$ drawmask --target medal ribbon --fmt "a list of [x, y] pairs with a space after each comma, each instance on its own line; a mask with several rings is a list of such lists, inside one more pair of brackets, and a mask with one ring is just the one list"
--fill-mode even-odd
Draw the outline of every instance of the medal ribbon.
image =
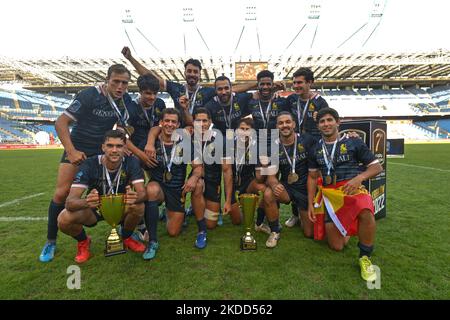
[[[223, 109], [225, 121], [226, 123], [226, 127], [227, 129], [231, 129], [231, 117], [233, 109], [233, 95], [232, 93], [230, 100], [229, 114], [227, 118], [227, 115], [224, 106], [221, 105], [222, 109]], [[219, 103], [220, 105], [220, 102]]]
[[323, 140], [321, 140], [322, 148], [322, 149], [324, 156], [325, 163], [328, 169], [327, 175], [330, 176], [331, 169], [334, 169], [333, 161], [336, 149], [337, 144], [340, 139], [339, 140], [339, 136], [335, 142], [334, 141], [333, 147], [331, 153], [331, 155], [329, 154], [327, 149]]
[[106, 187], [104, 183], [103, 184], [103, 191], [104, 195], [112, 194], [116, 194], [118, 193], [119, 185], [120, 178], [123, 161], [122, 162], [117, 171], [117, 173], [113, 181], [111, 181], [111, 177], [110, 177], [108, 169], [107, 170], [106, 165], [102, 164], [103, 168], [103, 181], [107, 180], [108, 188], [108, 192], [106, 192]]
[[297, 100], [297, 109], [298, 129], [300, 133], [301, 131], [301, 125], [303, 122], [305, 118], [306, 113], [309, 103], [310, 100], [309, 99], [307, 100], [302, 114], [300, 118], [301, 111], [300, 113], [300, 95]]
[[160, 140], [161, 146], [163, 150], [164, 161], [168, 170], [168, 172], [171, 172], [171, 167], [173, 163], [175, 153], [177, 145], [176, 143], [173, 144], [171, 152], [170, 161], [168, 159], [165, 146], [161, 138]]
[[129, 114], [125, 104], [123, 98], [121, 98], [121, 102], [123, 103], [124, 109], [124, 116], [122, 116], [122, 115], [114, 100], [108, 92], [107, 93], [107, 98], [115, 114], [122, 126], [126, 127], [128, 124]]
[[197, 88], [191, 97], [189, 95], [189, 91], [187, 85], [185, 87], [186, 95], [188, 99], [190, 104], [189, 109], [189, 113], [192, 114], [194, 106], [196, 101], [197, 95], [198, 92], [201, 87], [202, 86], [198, 86]]
[[259, 105], [260, 112], [264, 123], [264, 127], [267, 128], [268, 126], [269, 119], [270, 117], [269, 112], [271, 111], [272, 107], [272, 99], [270, 99], [267, 108], [265, 116], [262, 110], [261, 102], [260, 100], [258, 101]]
[[295, 139], [294, 146], [293, 157], [292, 162], [284, 145], [284, 144], [281, 143], [281, 140], [280, 142], [283, 148], [283, 150], [289, 163], [291, 166], [291, 172], [294, 173], [295, 173], [295, 166], [297, 150], [297, 134], [295, 134]]

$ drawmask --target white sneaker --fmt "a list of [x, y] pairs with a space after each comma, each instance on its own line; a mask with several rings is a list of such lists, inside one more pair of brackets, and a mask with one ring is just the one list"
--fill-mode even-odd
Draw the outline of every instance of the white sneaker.
[[271, 248], [272, 248], [276, 247], [277, 243], [280, 238], [280, 233], [275, 232], [271, 232], [267, 241], [266, 242], [266, 247]]
[[268, 234], [272, 233], [271, 232], [270, 227], [267, 225], [263, 223], [259, 226], [255, 224], [255, 231], [258, 232], [262, 232]]
[[295, 226], [299, 221], [299, 220], [298, 216], [294, 216], [292, 215], [289, 219], [285, 221], [285, 225], [290, 228]]

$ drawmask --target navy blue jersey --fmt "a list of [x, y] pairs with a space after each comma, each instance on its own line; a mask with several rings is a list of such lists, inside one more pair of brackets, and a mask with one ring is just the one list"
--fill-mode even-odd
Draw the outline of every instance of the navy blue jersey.
[[[301, 132], [310, 134], [319, 140], [321, 135], [316, 122], [313, 117], [314, 113], [319, 111], [324, 108], [328, 108], [328, 104], [324, 98], [318, 94], [309, 100], [306, 101], [299, 99], [299, 95], [293, 94], [286, 98], [286, 103], [288, 107], [288, 111], [292, 113], [296, 122], [296, 131], [300, 133], [299, 118], [301, 122]], [[308, 103], [307, 109], [305, 112], [306, 103]], [[303, 114], [305, 114], [305, 119], [302, 120]], [[300, 114], [297, 112], [300, 111]]]
[[[196, 110], [196, 108], [202, 107], [216, 95], [214, 87], [200, 87], [197, 92], [188, 92], [189, 99], [193, 104], [191, 114]], [[183, 114], [183, 109], [179, 103], [178, 100], [181, 96], [186, 95], [186, 85], [170, 81], [166, 81], [166, 90], [172, 98], [174, 102], [175, 108]], [[184, 128], [184, 119], [181, 124]]]
[[279, 113], [286, 110], [286, 99], [282, 98], [278, 98], [273, 100], [270, 107], [270, 110], [267, 114], [267, 110], [269, 106], [269, 102], [261, 102], [263, 101], [253, 99], [249, 101], [248, 108], [248, 114], [251, 114], [254, 122], [254, 129], [256, 130], [258, 138], [260, 139], [260, 134], [259, 129], [267, 129], [267, 144], [270, 150], [271, 136], [271, 130], [276, 128], [276, 120]]
[[152, 107], [144, 109], [139, 103], [139, 101], [133, 101], [130, 105], [129, 109], [130, 117], [129, 124], [134, 127], [134, 132], [131, 138], [132, 143], [143, 151], [147, 142], [148, 133], [151, 128], [158, 125], [161, 118], [162, 111], [166, 108], [165, 102], [161, 99], [157, 98]]
[[[235, 138], [233, 151], [234, 157], [233, 165], [232, 165], [234, 181], [240, 181], [241, 183], [252, 180], [256, 177], [255, 172], [255, 167], [259, 166], [257, 156], [257, 141], [250, 142], [250, 145], [239, 144]], [[239, 173], [240, 179], [236, 178]], [[251, 153], [256, 153], [255, 156]]]
[[[101, 146], [104, 139], [104, 135], [107, 131], [112, 129], [115, 124], [119, 122], [118, 118], [115, 113], [106, 96], [104, 96], [99, 87], [90, 87], [79, 92], [64, 113], [75, 121], [71, 133], [71, 140], [77, 150], [93, 154], [102, 154]], [[125, 107], [127, 108], [133, 103], [131, 98], [126, 92], [122, 99], [116, 100], [116, 104], [123, 116], [125, 113]]]
[[267, 111], [269, 104], [267, 101], [265, 102], [259, 100], [251, 99], [248, 104], [248, 114], [251, 114], [254, 122], [254, 126], [255, 130], [262, 129], [276, 129], [276, 119], [279, 113], [287, 110], [286, 99], [282, 98], [277, 98], [272, 101], [268, 115], [268, 122], [267, 119]]
[[[184, 185], [186, 177], [186, 173], [187, 163], [183, 163], [183, 154], [188, 151], [183, 149], [183, 142], [180, 137], [180, 140], [176, 141], [172, 144], [164, 144], [167, 160], [164, 155], [164, 150], [162, 147], [161, 140], [157, 139], [155, 142], [156, 156], [158, 164], [155, 168], [150, 168], [149, 172], [151, 181], [155, 181], [167, 187], [172, 188], [180, 188]], [[174, 152], [173, 161], [170, 172], [171, 176], [171, 180], [164, 180], [164, 174], [168, 169], [168, 165], [170, 161], [173, 148], [176, 148]]]
[[221, 164], [224, 157], [223, 153], [225, 149], [225, 140], [221, 141], [222, 146], [221, 155], [216, 153], [220, 151], [216, 147], [218, 142], [216, 139], [216, 131], [210, 131], [210, 135], [207, 141], [194, 141], [193, 145], [195, 149], [194, 157], [194, 161], [199, 161], [199, 155], [202, 154], [202, 161], [204, 173], [204, 179], [208, 181], [214, 182], [220, 184], [221, 180], [222, 172], [222, 166]]
[[[333, 160], [333, 168], [329, 174], [333, 177], [336, 173], [336, 182], [352, 179], [361, 172], [359, 165], [361, 164], [366, 166], [377, 160], [374, 155], [363, 141], [358, 138], [348, 138], [346, 137], [337, 142], [335, 153]], [[320, 169], [324, 178], [328, 175], [328, 169], [326, 165], [322, 148], [322, 141], [315, 143], [310, 152], [308, 164], [310, 169]], [[332, 142], [329, 144], [325, 144], [329, 155], [331, 155], [333, 146]], [[326, 185], [325, 178], [324, 180], [324, 185]]]
[[[109, 188], [108, 182], [104, 170], [104, 166], [101, 162], [101, 155], [97, 155], [86, 159], [79, 167], [72, 184], [72, 187], [87, 188], [89, 193], [92, 189], [96, 189], [99, 193], [101, 195], [105, 194], [104, 190], [106, 190], [106, 194], [108, 194]], [[137, 159], [132, 156], [125, 156], [123, 160], [120, 172], [117, 169], [115, 172], [109, 171], [110, 178], [112, 182], [116, 179], [117, 175], [120, 174], [119, 180], [118, 193], [125, 193], [127, 185], [139, 183], [144, 183], [144, 174]]]
[[[308, 153], [311, 148], [315, 143], [313, 137], [307, 134], [299, 135], [301, 134], [296, 133], [297, 137], [297, 141], [296, 145], [283, 146], [279, 140], [276, 141], [279, 145], [279, 165], [280, 181], [288, 183], [288, 175], [292, 172], [292, 168], [286, 155], [287, 153], [291, 162], [293, 161], [294, 147], [296, 148], [295, 172], [298, 176], [298, 180], [290, 185], [295, 188], [306, 189], [307, 178], [308, 174]], [[284, 148], [287, 150], [285, 154]]]
[[221, 131], [224, 136], [225, 136], [226, 129], [237, 129], [240, 119], [248, 114], [247, 107], [248, 103], [252, 97], [252, 93], [240, 93], [236, 94], [232, 93], [232, 105], [223, 106], [219, 101], [217, 96], [210, 100], [205, 106], [210, 112], [212, 117], [212, 121], [215, 128]]

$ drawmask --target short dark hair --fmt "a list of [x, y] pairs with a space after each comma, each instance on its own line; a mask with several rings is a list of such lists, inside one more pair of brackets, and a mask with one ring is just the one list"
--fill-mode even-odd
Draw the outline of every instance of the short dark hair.
[[114, 64], [109, 67], [107, 73], [107, 78], [109, 79], [113, 73], [119, 74], [128, 73], [129, 77], [131, 77], [131, 72], [122, 64]]
[[260, 71], [257, 75], [257, 81], [258, 81], [262, 78], [268, 77], [271, 78], [272, 82], [274, 79], [274, 74], [268, 70], [264, 70]]
[[146, 74], [139, 76], [137, 80], [137, 84], [140, 92], [147, 90], [149, 90], [155, 93], [157, 93], [158, 92], [160, 88], [159, 81], [154, 75], [150, 74]]
[[251, 127], [252, 128], [254, 128], [254, 122], [252, 118], [246, 117], [248, 118], [241, 118], [238, 123], [238, 127], [241, 123], [244, 123]]
[[293, 121], [294, 119], [293, 114], [287, 111], [281, 111], [277, 116], [277, 121], [279, 117], [282, 116], [286, 115], [290, 116]]
[[209, 110], [203, 107], [198, 107], [200, 108], [195, 109], [192, 115], [194, 120], [198, 114], [206, 114], [209, 120], [211, 120], [211, 114]]
[[162, 111], [161, 115], [161, 118], [159, 119], [164, 120], [165, 114], [177, 115], [178, 122], [182, 121], [181, 120], [181, 115], [179, 111], [177, 109], [173, 108], [166, 108]]
[[310, 68], [304, 67], [302, 67], [300, 68], [294, 72], [293, 77], [293, 78], [297, 77], [302, 76], [304, 77], [306, 81], [310, 81], [314, 82], [314, 74]]
[[191, 58], [187, 60], [184, 65], [184, 66], [186, 70], [187, 65], [190, 64], [195, 66], [199, 68], [200, 72], [202, 70], [202, 66], [200, 61], [196, 59]]
[[340, 118], [338, 113], [335, 109], [331, 108], [324, 108], [319, 111], [317, 115], [317, 122], [319, 122], [321, 118], [328, 114], [332, 116], [336, 121], [339, 121]]
[[215, 81], [215, 85], [216, 87], [216, 83], [219, 81], [228, 81], [228, 82], [231, 88], [231, 82], [229, 78], [225, 76], [220, 76], [216, 78]]
[[109, 130], [104, 134], [104, 138], [103, 143], [104, 143], [110, 138], [117, 138], [121, 139], [125, 144], [127, 139], [126, 136], [126, 134], [121, 130], [117, 130], [117, 129], [115, 130]]

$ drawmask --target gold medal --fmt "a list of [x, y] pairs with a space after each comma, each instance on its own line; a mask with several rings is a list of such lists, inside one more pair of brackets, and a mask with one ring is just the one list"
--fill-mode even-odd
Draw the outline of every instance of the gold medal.
[[125, 127], [126, 132], [131, 136], [132, 134], [133, 136], [134, 131], [135, 131], [134, 127], [133, 127], [129, 125]]
[[297, 182], [299, 177], [298, 177], [297, 173], [293, 172], [291, 172], [288, 176], [288, 184], [292, 184], [296, 182]]
[[333, 179], [333, 185], [336, 185], [337, 183], [337, 178], [336, 174], [334, 174]]
[[325, 179], [325, 183], [328, 185], [331, 184], [332, 180], [331, 176], [329, 175], [327, 175]]
[[167, 171], [166, 171], [164, 175], [165, 179], [166, 182], [170, 182], [171, 178], [172, 180], [172, 175], [171, 172]]

